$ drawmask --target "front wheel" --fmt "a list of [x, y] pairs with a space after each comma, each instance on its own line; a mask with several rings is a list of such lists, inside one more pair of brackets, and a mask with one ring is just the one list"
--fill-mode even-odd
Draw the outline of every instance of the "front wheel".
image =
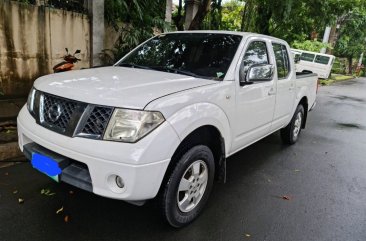
[[285, 128], [281, 129], [281, 135], [282, 141], [286, 144], [292, 145], [292, 144], [296, 143], [301, 132], [302, 124], [304, 120], [304, 108], [301, 104], [299, 105], [298, 105], [294, 114], [291, 120], [291, 121]]
[[188, 224], [198, 217], [207, 201], [213, 185], [215, 167], [214, 158], [211, 150], [206, 146], [202, 145], [198, 145], [187, 151], [180, 159], [171, 173], [162, 192], [160, 203], [163, 215], [170, 225], [174, 227], [182, 227]]

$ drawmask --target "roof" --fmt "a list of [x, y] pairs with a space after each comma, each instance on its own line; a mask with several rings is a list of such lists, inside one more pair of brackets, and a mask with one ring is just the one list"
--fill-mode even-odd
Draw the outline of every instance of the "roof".
[[322, 53], [309, 51], [297, 49], [292, 48], [290, 49], [294, 52], [301, 52], [314, 54], [319, 55], [330, 57], [335, 57], [334, 55], [324, 54]]
[[247, 32], [231, 31], [219, 30], [188, 30], [186, 31], [178, 31], [162, 33], [163, 34], [172, 34], [191, 33], [203, 33], [222, 34], [228, 34], [237, 35], [245, 37], [263, 37], [268, 38], [277, 41], [287, 42], [285, 40], [270, 36], [266, 35], [259, 34], [255, 33]]

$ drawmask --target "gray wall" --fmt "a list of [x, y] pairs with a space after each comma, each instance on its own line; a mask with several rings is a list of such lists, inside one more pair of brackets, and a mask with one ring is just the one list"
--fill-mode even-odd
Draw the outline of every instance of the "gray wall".
[[42, 75], [52, 73], [52, 67], [56, 64], [62, 61], [62, 57], [65, 53], [65, 46], [73, 52], [77, 49], [81, 49], [81, 55], [78, 56], [83, 60], [77, 63], [75, 69], [90, 66], [90, 22], [88, 16], [83, 14], [53, 9], [46, 8], [42, 6], [34, 6], [6, 0], [0, 0], [0, 93], [0, 99], [19, 96], [26, 96], [35, 79]]

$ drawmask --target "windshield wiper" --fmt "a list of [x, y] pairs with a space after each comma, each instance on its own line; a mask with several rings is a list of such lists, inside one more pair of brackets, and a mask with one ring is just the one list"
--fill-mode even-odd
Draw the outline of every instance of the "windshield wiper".
[[131, 63], [121, 63], [116, 66], [125, 67], [137, 68], [144, 69], [151, 69], [149, 70], [153, 69], [151, 67], [139, 65]]

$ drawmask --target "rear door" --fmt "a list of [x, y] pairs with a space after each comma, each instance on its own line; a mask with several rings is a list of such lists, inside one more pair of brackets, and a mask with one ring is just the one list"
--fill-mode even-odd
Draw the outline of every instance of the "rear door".
[[270, 58], [270, 43], [268, 40], [261, 38], [251, 38], [248, 41], [237, 68], [236, 79], [236, 114], [233, 123], [233, 132], [234, 139], [232, 153], [256, 141], [269, 133], [274, 111], [275, 103], [275, 80], [253, 82], [253, 84], [241, 86], [240, 83], [240, 76], [246, 76], [249, 67], [255, 64], [273, 64], [273, 59]]
[[280, 43], [272, 42], [276, 65], [276, 69], [274, 77], [277, 81], [276, 98], [275, 110], [271, 130], [275, 130], [280, 128], [288, 123], [292, 116], [292, 112], [294, 103], [295, 95], [295, 86], [296, 72], [293, 63], [290, 61], [289, 50], [286, 44]]

